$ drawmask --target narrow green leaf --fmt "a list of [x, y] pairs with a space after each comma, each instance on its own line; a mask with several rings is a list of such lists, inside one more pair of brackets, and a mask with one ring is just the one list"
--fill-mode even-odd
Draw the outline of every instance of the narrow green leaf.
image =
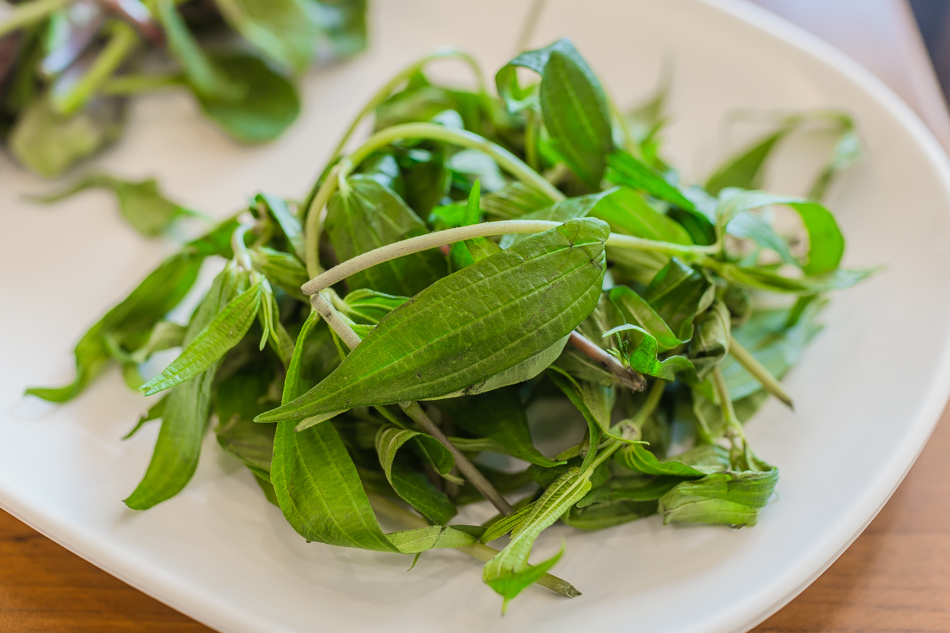
[[718, 195], [721, 190], [732, 187], [747, 189], [756, 189], [761, 186], [763, 178], [763, 167], [776, 145], [792, 131], [792, 127], [785, 126], [761, 139], [719, 167], [707, 181], [704, 188], [712, 195]]
[[263, 291], [263, 283], [259, 282], [227, 303], [207, 326], [192, 338], [179, 357], [174, 361], [158, 376], [149, 381], [140, 388], [144, 395], [151, 395], [188, 381], [202, 373], [214, 364], [243, 338], [252, 324], [261, 306]]
[[[139, 510], [147, 509], [174, 496], [188, 483], [196, 468], [211, 406], [211, 391], [218, 363], [215, 362], [191, 381], [173, 388], [165, 400], [161, 426], [153, 454], [143, 479], [125, 502], [128, 507]], [[232, 296], [241, 289], [242, 278], [229, 266], [217, 276], [211, 288], [197, 309], [186, 332], [185, 341], [189, 343], [212, 322], [214, 316], [227, 305]]]
[[701, 478], [713, 473], [729, 469], [730, 465], [728, 451], [716, 445], [703, 445], [682, 454], [675, 459], [660, 461], [646, 446], [646, 442], [634, 442], [623, 447], [615, 455], [615, 461], [628, 469], [648, 475], [687, 478]]
[[431, 521], [445, 525], [457, 512], [455, 506], [447, 496], [432, 485], [423, 473], [410, 469], [393, 469], [398, 450], [408, 443], [422, 457], [431, 463], [438, 472], [446, 475], [454, 466], [454, 460], [448, 450], [434, 438], [421, 432], [398, 428], [390, 424], [380, 427], [376, 437], [376, 449], [384, 474], [399, 496]]
[[258, 418], [265, 422], [301, 418], [361, 406], [391, 404], [404, 401], [436, 398], [473, 386], [540, 353], [565, 336], [595, 308], [604, 272], [604, 244], [608, 227], [598, 220], [575, 220], [527, 240], [436, 282], [383, 320], [345, 360], [336, 371], [302, 397]]
[[542, 531], [554, 523], [585, 495], [591, 487], [589, 472], [583, 473], [577, 468], [571, 468], [550, 485], [532, 507], [531, 511], [512, 534], [509, 544], [485, 565], [482, 579], [508, 602], [556, 563], [561, 553], [535, 567], [529, 567], [528, 560], [533, 544]]

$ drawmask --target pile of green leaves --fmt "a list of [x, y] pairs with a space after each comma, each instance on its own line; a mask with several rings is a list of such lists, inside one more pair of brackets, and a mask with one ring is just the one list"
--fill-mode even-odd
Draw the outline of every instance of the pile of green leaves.
[[296, 80], [316, 60], [349, 56], [363, 49], [366, 41], [365, 0], [26, 0], [15, 2], [0, 0], [0, 140], [19, 164], [45, 177], [54, 178], [116, 139], [122, 131], [129, 96], [174, 86], [191, 91], [204, 114], [229, 135], [243, 143], [262, 143], [276, 138], [295, 120], [301, 107]]
[[[458, 56], [480, 72], [467, 56], [443, 50], [412, 65], [383, 88], [363, 111], [375, 117], [375, 133], [350, 153], [339, 149], [308, 196], [298, 203], [262, 194], [243, 212], [165, 261], [85, 335], [75, 349], [77, 378], [65, 388], [29, 390], [34, 395], [60, 403], [76, 396], [110, 363], [119, 362], [130, 385], [158, 398], [140, 422], [162, 419], [157, 444], [144, 478], [125, 501], [130, 508], [147, 509], [181, 492], [196, 469], [203, 437], [210, 427], [223, 448], [243, 462], [296, 531], [310, 542], [416, 555], [431, 548], [456, 548], [485, 562], [484, 581], [507, 601], [535, 582], [572, 597], [577, 590], [547, 573], [561, 555], [529, 565], [534, 540], [557, 521], [582, 530], [602, 529], [657, 514], [665, 522], [752, 526], [772, 496], [779, 470], [753, 453], [742, 427], [771, 393], [791, 405], [779, 382], [817, 332], [825, 292], [854, 285], [870, 273], [840, 268], [845, 242], [832, 213], [818, 201], [756, 191], [775, 145], [807, 121], [833, 134], [832, 159], [818, 169], [818, 193], [859, 154], [851, 120], [839, 114], [795, 115], [718, 169], [705, 186], [687, 186], [661, 156], [664, 94], [630, 114], [621, 114], [569, 40], [562, 41], [518, 56], [496, 74], [497, 93], [450, 88], [429, 81], [424, 66], [437, 57]], [[203, 261], [225, 264], [185, 326], [166, 319], [194, 284]], [[462, 506], [487, 499], [499, 512], [482, 526], [452, 523]], [[145, 382], [138, 369], [154, 352], [177, 347], [182, 353], [159, 375]], [[781, 211], [795, 220], [782, 232], [769, 219]], [[387, 533], [376, 517], [382, 515], [406, 529]], [[517, 70], [526, 68], [541, 78], [525, 85]], [[500, 551], [485, 545], [506, 538]]]

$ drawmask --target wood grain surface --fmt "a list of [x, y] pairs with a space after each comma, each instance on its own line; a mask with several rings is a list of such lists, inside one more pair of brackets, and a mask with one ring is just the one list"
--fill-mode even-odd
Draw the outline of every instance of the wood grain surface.
[[[935, 434], [910, 474], [877, 518], [840, 559], [800, 596], [753, 631], [756, 633], [950, 633], [950, 478], [944, 465], [950, 454], [950, 411], [946, 411]], [[0, 510], [0, 633], [206, 633], [210, 630], [132, 588], [81, 559]], [[903, 0], [754, 0], [836, 44], [880, 76], [917, 111], [944, 144], [950, 149], [950, 129], [944, 105]]]

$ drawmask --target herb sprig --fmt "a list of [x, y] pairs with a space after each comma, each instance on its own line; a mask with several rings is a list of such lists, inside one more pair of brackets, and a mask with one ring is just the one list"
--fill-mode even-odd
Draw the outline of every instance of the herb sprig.
[[[294, 529], [310, 542], [417, 555], [431, 548], [455, 548], [485, 562], [483, 580], [507, 602], [534, 582], [572, 598], [578, 590], [548, 573], [564, 552], [531, 565], [533, 542], [556, 521], [581, 529], [601, 529], [657, 514], [667, 523], [696, 522], [738, 527], [755, 525], [778, 480], [778, 470], [755, 454], [742, 426], [771, 394], [791, 407], [791, 399], [779, 382], [817, 332], [825, 292], [857, 284], [871, 272], [840, 268], [845, 243], [834, 216], [819, 201], [756, 191], [774, 146], [806, 123], [831, 123], [837, 139], [831, 160], [820, 169], [812, 192], [816, 198], [858, 154], [854, 126], [844, 114], [794, 115], [717, 170], [704, 187], [686, 185], [660, 153], [665, 91], [630, 115], [621, 114], [572, 43], [563, 41], [519, 55], [496, 74], [498, 97], [490, 95], [477, 65], [468, 55], [445, 49], [414, 63], [383, 87], [354, 121], [307, 197], [300, 204], [261, 194], [241, 213], [171, 257], [85, 335], [76, 348], [77, 378], [69, 386], [28, 392], [59, 403], [76, 396], [113, 360], [146, 395], [163, 394], [138, 424], [161, 418], [158, 441], [145, 477], [125, 503], [142, 510], [175, 496], [192, 477], [209, 420], [222, 447], [245, 464]], [[541, 403], [556, 406], [567, 424], [582, 424], [584, 439], [540, 450], [532, 440]], [[164, 320], [192, 286], [203, 260], [227, 262], [186, 327]], [[471, 91], [434, 84], [424, 73], [428, 62], [456, 56], [475, 71], [477, 88]], [[179, 345], [182, 354], [159, 375], [145, 382], [137, 368], [155, 351]], [[452, 523], [461, 506], [483, 500], [493, 503], [499, 514], [483, 525]], [[369, 138], [346, 152], [360, 120], [372, 113], [376, 124]], [[784, 209], [798, 229], [780, 230], [769, 218]], [[541, 81], [523, 86], [515, 69], [533, 70]], [[401, 525], [401, 531], [385, 532], [377, 515]], [[485, 545], [505, 536], [509, 539], [500, 551]], [[500, 470], [496, 455], [511, 458]]]

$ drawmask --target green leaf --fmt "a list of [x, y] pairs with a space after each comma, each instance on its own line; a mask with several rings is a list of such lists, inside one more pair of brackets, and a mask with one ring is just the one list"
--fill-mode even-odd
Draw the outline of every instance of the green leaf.
[[337, 305], [337, 309], [354, 320], [367, 324], [376, 325], [393, 310], [407, 301], [407, 297], [389, 295], [366, 288], [361, 288], [347, 294], [341, 305]]
[[659, 509], [665, 524], [673, 522], [695, 522], [730, 525], [734, 527], [752, 526], [757, 523], [759, 510], [767, 504], [772, 495], [778, 479], [778, 471], [774, 466], [762, 471], [722, 472], [711, 474], [701, 479], [681, 483], [660, 498]]
[[515, 389], [501, 389], [475, 396], [442, 400], [437, 402], [437, 406], [460, 428], [477, 437], [489, 438], [502, 446], [507, 454], [543, 467], [555, 466], [561, 463], [544, 457], [533, 444], [524, 407], [518, 398]]
[[808, 237], [809, 247], [806, 263], [801, 267], [807, 275], [820, 275], [834, 271], [840, 263], [845, 247], [844, 239], [833, 215], [830, 211], [820, 204], [799, 198], [778, 195], [757, 191], [740, 191], [732, 189], [724, 191], [720, 196], [720, 200], [716, 210], [717, 216], [717, 234], [721, 236], [727, 231], [735, 219], [754, 210], [770, 205], [785, 205], [797, 212], [803, 223]]
[[606, 97], [598, 80], [589, 66], [569, 40], [561, 39], [547, 47], [523, 53], [504, 66], [495, 77], [501, 95], [509, 94], [515, 67], [525, 67], [541, 74], [540, 102], [544, 123], [557, 151], [583, 183], [592, 188], [597, 187], [604, 172], [606, 155], [613, 149], [612, 131]]
[[295, 121], [300, 111], [300, 99], [296, 88], [290, 80], [273, 70], [257, 57], [245, 54], [223, 54], [214, 56], [210, 59], [221, 73], [232, 81], [240, 83], [244, 87], [243, 98], [235, 99], [195, 94], [203, 112], [226, 132], [238, 141], [250, 144], [263, 143], [277, 138]]
[[610, 502], [593, 504], [582, 508], [574, 506], [561, 518], [566, 525], [579, 529], [592, 530], [604, 529], [656, 514], [657, 510], [657, 501], [642, 501], [621, 500]]
[[609, 290], [608, 294], [611, 301], [622, 316], [625, 323], [638, 326], [656, 339], [658, 351], [665, 351], [673, 349], [685, 343], [677, 337], [666, 323], [646, 300], [628, 286], [616, 286]]
[[513, 219], [550, 206], [550, 199], [535, 188], [527, 186], [519, 182], [512, 182], [499, 191], [488, 194], [482, 197], [480, 204], [481, 210], [487, 214], [501, 220]]
[[729, 469], [730, 465], [728, 451], [716, 445], [702, 445], [681, 454], [675, 459], [660, 461], [646, 446], [646, 442], [635, 442], [626, 445], [615, 454], [615, 462], [631, 470], [648, 475], [684, 478], [701, 478], [713, 473]]
[[145, 342], [135, 350], [130, 352], [122, 348], [121, 344], [114, 340], [111, 334], [106, 333], [103, 337], [113, 358], [122, 362], [131, 363], [136, 365], [144, 363], [156, 352], [182, 346], [187, 327], [170, 321], [158, 321], [150, 332]]
[[731, 334], [731, 316], [723, 301], [716, 300], [709, 309], [697, 316], [694, 320], [694, 334], [689, 343], [688, 356], [696, 370], [697, 375], [701, 380], [714, 368], [722, 362], [728, 352]]
[[[329, 238], [340, 261], [345, 261], [370, 250], [427, 232], [425, 225], [395, 192], [369, 177], [357, 175], [347, 179], [347, 190], [334, 195], [329, 202], [325, 227]], [[381, 264], [351, 276], [348, 281], [351, 288], [369, 288], [381, 292], [396, 295], [412, 296], [444, 275], [446, 269], [444, 261], [436, 251], [424, 251]]]
[[81, 160], [91, 155], [112, 142], [120, 135], [124, 122], [124, 101], [111, 98], [94, 100], [78, 113], [67, 117], [54, 112], [46, 97], [42, 95], [36, 97], [19, 115], [6, 140], [6, 144], [13, 157], [26, 168], [46, 178], [57, 178]]
[[464, 529], [471, 526], [448, 526], [434, 525], [428, 527], [394, 532], [386, 535], [389, 540], [401, 553], [410, 554], [415, 554], [435, 548], [455, 548], [473, 544], [478, 540], [476, 535]]
[[606, 225], [597, 220], [575, 220], [535, 236], [436, 282], [409, 302], [394, 310], [350, 353], [336, 371], [302, 397], [258, 418], [262, 422], [296, 419], [362, 406], [435, 398], [473, 386], [540, 353], [564, 337], [593, 310], [599, 297], [604, 269], [604, 242], [608, 234]]
[[264, 284], [259, 280], [252, 287], [235, 297], [222, 308], [210, 323], [194, 336], [188, 337], [190, 341], [179, 357], [170, 364], [162, 373], [146, 383], [140, 389], [144, 395], [151, 395], [186, 382], [201, 374], [214, 364], [229, 350], [239, 343], [251, 326], [261, 305]]
[[454, 466], [454, 460], [448, 450], [433, 437], [421, 432], [398, 428], [392, 425], [385, 425], [379, 428], [376, 438], [376, 449], [384, 474], [398, 495], [429, 520], [444, 525], [458, 512], [449, 497], [432, 485], [424, 473], [408, 468], [394, 468], [394, 461], [400, 448], [409, 443], [411, 448], [427, 461], [441, 474], [448, 474]]
[[677, 206], [685, 210], [699, 214], [703, 210], [687, 197], [682, 189], [666, 180], [663, 176], [651, 167], [633, 156], [628, 152], [618, 150], [610, 154], [607, 159], [608, 169], [606, 175], [607, 180], [615, 184], [624, 186], [637, 191], [642, 191], [653, 197]]
[[110, 358], [110, 348], [122, 348], [126, 342], [140, 341], [149, 334], [156, 324], [183, 299], [196, 280], [203, 258], [194, 254], [182, 253], [170, 257], [144, 279], [132, 292], [86, 332], [75, 347], [76, 377], [71, 384], [58, 388], [31, 388], [26, 390], [26, 394], [36, 396], [52, 402], [65, 402], [79, 395], [98, 374], [103, 370]]
[[693, 320], [696, 315], [706, 310], [712, 303], [715, 297], [715, 287], [704, 273], [688, 266], [676, 258], [672, 258], [666, 266], [658, 272], [643, 294], [643, 298], [647, 300], [659, 317], [668, 324], [671, 331], [681, 341], [688, 341], [693, 335]]
[[[172, 497], [182, 490], [191, 478], [197, 466], [203, 437], [207, 426], [211, 402], [211, 390], [219, 363], [215, 362], [189, 382], [176, 386], [167, 396], [160, 429], [154, 452], [143, 479], [125, 502], [131, 509], [144, 510]], [[215, 315], [227, 305], [231, 297], [240, 289], [242, 278], [229, 266], [216, 277], [215, 281], [193, 316], [185, 337], [185, 342], [190, 343], [212, 322]]]
[[577, 468], [571, 468], [550, 485], [532, 507], [531, 511], [512, 534], [509, 544], [486, 564], [483, 571], [483, 581], [504, 598], [506, 604], [556, 563], [561, 553], [534, 567], [528, 566], [528, 560], [533, 544], [542, 531], [554, 523], [585, 495], [591, 488], [590, 472], [583, 473]]
[[305, 71], [315, 54], [315, 44], [320, 33], [317, 25], [308, 11], [306, 0], [214, 0], [225, 20], [240, 34], [272, 62], [286, 69], [299, 73]]
[[690, 383], [697, 382], [696, 369], [690, 359], [681, 355], [672, 355], [660, 361], [659, 356], [660, 352], [656, 337], [639, 326], [627, 324], [619, 326], [605, 333], [605, 337], [609, 335], [622, 335], [623, 346], [621, 351], [628, 366], [635, 371], [669, 381], [676, 380], [678, 375], [685, 374], [686, 382]]
[[743, 286], [781, 293], [808, 295], [849, 288], [863, 281], [875, 273], [876, 269], [851, 270], [838, 268], [832, 272], [819, 275], [795, 277], [784, 276], [766, 269], [725, 264], [717, 271], [724, 279]]
[[596, 456], [597, 450], [604, 432], [610, 428], [612, 409], [615, 397], [614, 387], [606, 387], [592, 382], [584, 381], [579, 382], [559, 367], [552, 367], [547, 375], [556, 386], [567, 396], [570, 401], [581, 413], [588, 425], [588, 432], [586, 438], [586, 446], [581, 445], [581, 453], [583, 457], [581, 468], [585, 470]]
[[304, 261], [306, 248], [301, 222], [291, 209], [287, 202], [281, 198], [261, 192], [255, 198], [255, 202], [263, 208], [265, 212], [271, 216], [278, 225], [283, 233], [293, 252], [300, 261]]
[[30, 198], [40, 203], [51, 203], [66, 199], [80, 192], [97, 188], [109, 190], [116, 195], [120, 212], [133, 228], [143, 235], [150, 236], [160, 235], [169, 229], [173, 221], [182, 216], [195, 215], [191, 211], [166, 198], [160, 190], [156, 180], [148, 179], [141, 181], [127, 181], [103, 174], [89, 174], [64, 189], [51, 194]]
[[732, 187], [747, 189], [756, 189], [761, 186], [763, 177], [763, 168], [766, 161], [779, 141], [783, 140], [794, 128], [785, 126], [757, 141], [750, 147], [728, 161], [716, 170], [706, 183], [704, 188], [712, 195], [718, 195], [721, 190]]
[[187, 25], [175, 6], [174, 0], [157, 0], [154, 4], [155, 14], [162, 27], [166, 38], [169, 52], [180, 64], [189, 83], [194, 91], [204, 97], [227, 99], [238, 99], [244, 96], [245, 86], [233, 81], [226, 75], [220, 72], [208, 58], [189, 30]]
[[299, 288], [310, 279], [305, 267], [295, 255], [270, 248], [265, 246], [261, 246], [250, 250], [251, 261], [255, 269], [259, 271], [267, 278], [290, 295], [302, 301], [307, 300]]
[[214, 407], [219, 423], [215, 431], [218, 442], [223, 449], [239, 458], [254, 474], [269, 481], [275, 430], [274, 425], [260, 425], [253, 423], [253, 417], [274, 404], [272, 387], [275, 373], [272, 365], [254, 363], [237, 373], [223, 380], [217, 385], [214, 395]]
[[688, 245], [693, 244], [689, 234], [679, 223], [653, 208], [642, 195], [631, 189], [624, 187], [618, 187], [607, 191], [600, 199], [590, 213], [591, 217], [602, 219], [610, 225], [613, 232], [659, 241]]

